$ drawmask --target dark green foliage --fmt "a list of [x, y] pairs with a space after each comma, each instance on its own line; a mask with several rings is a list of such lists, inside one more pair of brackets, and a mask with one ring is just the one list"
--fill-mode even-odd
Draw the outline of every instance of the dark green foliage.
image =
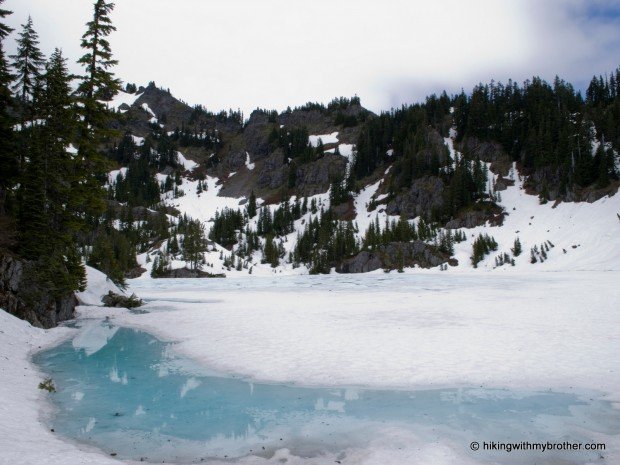
[[32, 99], [37, 80], [40, 76], [45, 62], [44, 57], [39, 48], [38, 35], [34, 29], [31, 17], [28, 17], [26, 24], [22, 25], [22, 29], [17, 40], [17, 50], [16, 54], [11, 56], [13, 60], [13, 68], [16, 72], [15, 81], [13, 88], [18, 94], [23, 104]]
[[77, 161], [81, 171], [80, 176], [83, 181], [79, 186], [78, 193], [83, 200], [83, 214], [88, 217], [95, 217], [101, 214], [105, 208], [102, 184], [107, 168], [106, 162], [100, 151], [100, 146], [109, 134], [109, 122], [112, 115], [105, 102], [111, 100], [120, 88], [120, 81], [116, 79], [110, 69], [117, 64], [112, 55], [109, 42], [107, 38], [115, 29], [109, 16], [114, 5], [103, 0], [95, 0], [92, 20], [87, 23], [87, 30], [82, 38], [81, 46], [86, 52], [77, 62], [85, 68], [85, 73], [81, 78], [76, 92], [80, 104], [77, 108], [81, 116], [78, 134], [78, 148]]
[[120, 294], [116, 294], [109, 290], [108, 294], [103, 296], [101, 300], [106, 307], [127, 308], [127, 309], [139, 307], [143, 305], [143, 301], [134, 294], [128, 297]]
[[269, 143], [272, 149], [281, 148], [284, 153], [286, 159], [290, 158], [297, 161], [301, 164], [313, 161], [316, 157], [318, 150], [312, 147], [309, 142], [309, 135], [307, 129], [304, 127], [289, 129], [283, 128], [281, 129], [276, 126], [274, 126], [269, 136]]
[[272, 234], [268, 234], [265, 239], [265, 245], [263, 251], [263, 263], [269, 263], [273, 269], [279, 265], [280, 255]]
[[[497, 142], [529, 174], [536, 170], [539, 174], [536, 187], [542, 202], [548, 201], [552, 190], [561, 196], [580, 187], [605, 187], [618, 179], [612, 148], [620, 151], [620, 98], [618, 90], [620, 68], [606, 77], [594, 77], [584, 99], [570, 84], [557, 78], [550, 84], [537, 77], [520, 85], [513, 82], [476, 86], [470, 96], [464, 93], [451, 97], [446, 94], [428, 96], [425, 103], [406, 106], [367, 120], [361, 129], [357, 143], [357, 151], [352, 173], [356, 179], [362, 179], [391, 164], [389, 179], [390, 195], [410, 187], [415, 180], [426, 176], [437, 177], [447, 186], [443, 211], [431, 212], [429, 216], [443, 222], [489, 197], [486, 192], [486, 166], [467, 151], [457, 160], [450, 160], [445, 147], [438, 142], [437, 133], [447, 137], [447, 128], [454, 123], [457, 131], [457, 144], [462, 141]], [[593, 158], [591, 150], [594, 135], [601, 142]], [[490, 197], [495, 202], [499, 194]]]
[[330, 186], [330, 195], [329, 197], [331, 206], [336, 206], [346, 202], [350, 200], [351, 198], [350, 194], [347, 189], [346, 184], [341, 180], [337, 180], [332, 182]]
[[260, 209], [257, 225], [257, 235], [264, 236], [270, 234], [278, 236], [284, 236], [289, 234], [294, 231], [294, 221], [301, 217], [301, 207], [298, 201], [291, 207], [289, 202], [285, 199], [272, 214], [271, 209], [267, 206]]
[[56, 392], [56, 389], [53, 380], [50, 378], [46, 378], [44, 381], [39, 383], [38, 387], [39, 389], [48, 391], [50, 393]]
[[225, 247], [229, 247], [237, 243], [237, 233], [243, 229], [244, 225], [244, 220], [243, 215], [240, 210], [225, 209], [221, 212], [216, 212], [213, 224], [209, 233], [209, 239]]
[[167, 255], [162, 254], [157, 256], [154, 261], [151, 271], [151, 277], [156, 278], [166, 277], [168, 272], [171, 268], [169, 259]]
[[205, 262], [204, 259], [204, 254], [207, 250], [207, 244], [204, 230], [204, 226], [199, 220], [190, 220], [185, 223], [183, 231], [182, 250], [183, 259], [189, 263], [191, 269], [201, 269]]
[[180, 128], [176, 128], [174, 132], [171, 134], [170, 139], [182, 147], [189, 147], [204, 148], [208, 150], [218, 151], [221, 147], [221, 141], [219, 135], [214, 130], [194, 128], [192, 129], [184, 126]]
[[92, 250], [88, 257], [87, 264], [105, 273], [112, 281], [121, 286], [125, 286], [125, 273], [132, 268], [137, 267], [136, 258], [136, 251], [132, 243], [126, 235], [112, 227], [108, 227], [98, 230], [93, 241]]
[[109, 3], [104, 0], [96, 0], [94, 4], [93, 17], [87, 24], [87, 29], [82, 38], [81, 46], [87, 52], [78, 61], [85, 69], [86, 73], [83, 77], [78, 87], [78, 93], [84, 106], [85, 123], [100, 127], [105, 123], [109, 114], [103, 102], [108, 101], [120, 90], [120, 81], [113, 76], [109, 69], [116, 65], [117, 61], [113, 59], [109, 42], [107, 38], [116, 29], [111, 22], [110, 15], [114, 7], [114, 3]]
[[246, 210], [248, 218], [252, 219], [256, 216], [257, 212], [256, 195], [255, 197], [254, 191], [252, 191], [249, 198], [248, 203]]
[[344, 258], [351, 256], [359, 251], [359, 246], [355, 237], [355, 229], [351, 222], [342, 222], [336, 221], [330, 209], [308, 222], [303, 232], [298, 235], [297, 242], [293, 252], [293, 263], [306, 263], [312, 274], [329, 273], [330, 269]]
[[144, 158], [132, 160], [128, 165], [125, 175], [119, 173], [116, 178], [114, 183], [111, 187], [112, 199], [128, 204], [130, 206], [139, 206], [152, 207], [160, 202], [160, 187], [150, 170], [148, 163]]
[[[618, 105], [618, 96], [612, 92], [608, 81], [595, 78], [588, 89], [586, 102], [568, 83], [556, 78], [551, 85], [537, 77], [520, 86], [510, 81], [507, 85], [497, 84], [476, 87], [470, 97], [460, 96], [456, 102], [455, 116], [459, 138], [474, 137], [484, 140], [494, 140], [500, 142], [506, 151], [527, 170], [548, 167], [560, 172], [565, 188], [574, 183], [580, 186], [588, 186], [601, 177], [601, 184], [606, 184], [605, 176], [614, 176], [613, 167], [606, 164], [601, 168], [601, 160], [592, 158], [590, 151], [592, 139], [590, 120], [595, 123], [597, 139], [612, 142], [618, 137], [617, 122], [620, 114], [613, 112], [614, 105]], [[548, 196], [542, 195], [544, 201]]]
[[[18, 172], [18, 162], [15, 144], [15, 136], [13, 130], [14, 121], [11, 115], [12, 101], [11, 93], [9, 87], [12, 77], [9, 72], [8, 65], [5, 58], [2, 40], [0, 40], [0, 174], [0, 213], [4, 210], [6, 197], [8, 193], [7, 189], [13, 186], [17, 180]], [[0, 39], [3, 39], [10, 29], [0, 22]], [[7, 14], [6, 10], [0, 9], [0, 18]]]
[[450, 229], [446, 231], [448, 232], [440, 231], [436, 239], [436, 243], [438, 250], [450, 256], [454, 255], [454, 246], [455, 240]]
[[514, 267], [514, 259], [510, 259], [512, 258], [506, 252], [495, 257], [495, 267], [499, 267], [504, 265], [506, 264], [510, 264]]
[[[4, 50], [4, 40], [13, 30], [2, 21], [13, 12], [0, 8], [0, 173], [0, 215], [4, 215], [7, 208], [7, 202], [10, 202], [11, 193], [10, 190], [17, 181], [18, 175], [18, 161], [15, 144], [15, 136], [13, 130], [14, 121], [12, 116], [13, 105], [10, 85], [13, 77], [10, 73]], [[4, 223], [8, 223], [8, 220], [3, 220], [3, 225], [8, 228]], [[0, 0], [0, 7], [1, 7], [5, 0]], [[1, 242], [10, 240], [7, 236]], [[9, 230], [4, 233], [10, 235]]]
[[511, 249], [512, 252], [515, 257], [519, 256], [522, 252], [522, 246], [520, 241], [518, 237], [517, 237], [514, 242], [514, 246]]
[[84, 228], [85, 222], [81, 213], [83, 200], [80, 196], [81, 171], [75, 156], [66, 150], [73, 140], [77, 123], [70, 93], [70, 80], [65, 61], [60, 51], [56, 50], [51, 56], [41, 80], [41, 96], [37, 100], [37, 111], [45, 120], [47, 124], [35, 125], [27, 131], [29, 154], [29, 161], [24, 170], [19, 190], [19, 204], [18, 222], [20, 234], [19, 249], [23, 257], [40, 262], [39, 273], [59, 295], [78, 289], [83, 285], [84, 271], [75, 255], [77, 233]]
[[473, 253], [471, 257], [472, 264], [476, 269], [479, 262], [484, 259], [484, 257], [492, 251], [497, 251], [498, 245], [494, 238], [486, 234], [481, 234], [474, 240], [473, 247]]
[[369, 225], [362, 242], [362, 249], [367, 250], [372, 250], [381, 245], [386, 245], [392, 242], [410, 242], [419, 239], [425, 240], [430, 239], [431, 235], [423, 220], [421, 220], [421, 230], [423, 237], [419, 236], [417, 231], [415, 225], [411, 224], [405, 219], [401, 218], [398, 222], [394, 221], [389, 222], [387, 219], [382, 229], [377, 216], [375, 221]]

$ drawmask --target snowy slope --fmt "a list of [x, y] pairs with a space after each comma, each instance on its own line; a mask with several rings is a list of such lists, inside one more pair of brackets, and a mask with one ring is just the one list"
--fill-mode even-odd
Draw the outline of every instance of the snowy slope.
[[[515, 266], [505, 266], [497, 268], [498, 273], [513, 270], [551, 271], [566, 270], [620, 270], [620, 195], [605, 197], [593, 203], [562, 203], [555, 205], [551, 202], [541, 205], [538, 197], [526, 194], [523, 188], [523, 181], [514, 167], [512, 174], [515, 184], [500, 192], [501, 198], [500, 204], [507, 214], [503, 225], [499, 227], [483, 226], [464, 230], [468, 240], [455, 245], [455, 256], [459, 263], [458, 267], [450, 268], [450, 272], [461, 271], [474, 271], [470, 258], [474, 239], [480, 234], [490, 234], [499, 244], [497, 252], [489, 254], [478, 266], [478, 270], [495, 270], [495, 257], [504, 252], [512, 256], [511, 249], [517, 236], [522, 244], [523, 252], [519, 257], [515, 257]], [[216, 212], [227, 208], [243, 210], [246, 200], [219, 196], [221, 185], [217, 178], [206, 177], [206, 191], [196, 194], [198, 182], [185, 179], [180, 187], [184, 192], [184, 196], [173, 199], [169, 193], [165, 200], [166, 204], [175, 207], [181, 212], [204, 222], [208, 234], [210, 223]], [[382, 200], [377, 194], [381, 181], [365, 187], [354, 198], [356, 217], [354, 222], [358, 227], [358, 239], [362, 238], [369, 225], [377, 218], [382, 228], [387, 219], [398, 220], [397, 216], [388, 217], [382, 204], [369, 213], [367, 209], [372, 200]], [[297, 231], [282, 239], [287, 253], [294, 248], [297, 233], [312, 216], [308, 214], [294, 224]], [[530, 263], [530, 249], [536, 246], [539, 250], [544, 242], [549, 249], [545, 262]], [[286, 274], [298, 274], [305, 271], [283, 263], [274, 272]], [[274, 274], [269, 265], [262, 265], [255, 259], [253, 273]], [[217, 249], [216, 254], [207, 258], [209, 263], [217, 263], [215, 272], [223, 270], [219, 257], [221, 249]], [[329, 193], [312, 197], [327, 209], [329, 203]], [[248, 270], [237, 272], [231, 269], [232, 274], [247, 274]], [[250, 221], [250, 226], [256, 228], [256, 218]], [[271, 205], [272, 212], [278, 205]], [[189, 168], [191, 162], [186, 160]], [[410, 221], [415, 224], [418, 219]]]
[[103, 273], [89, 266], [85, 266], [87, 278], [87, 287], [85, 291], [76, 293], [77, 298], [81, 305], [89, 305], [98, 306], [102, 305], [101, 298], [110, 291], [117, 294], [124, 294], [124, 292], [120, 289]]
[[[501, 198], [497, 203], [504, 208], [506, 215], [503, 225], [499, 227], [485, 226], [462, 230], [466, 236], [466, 240], [455, 245], [455, 256], [459, 266], [447, 268], [449, 272], [494, 271], [504, 273], [521, 270], [536, 271], [582, 270], [620, 270], [620, 194], [603, 198], [594, 203], [562, 203], [555, 205], [551, 202], [541, 205], [538, 197], [526, 194], [523, 188], [524, 181], [514, 165], [509, 176], [515, 184], [498, 193]], [[247, 198], [221, 197], [222, 180], [208, 175], [202, 183], [203, 192], [197, 193], [199, 181], [184, 177], [180, 186], [181, 195], [175, 198], [171, 192], [162, 195], [162, 201], [180, 212], [202, 222], [208, 235], [215, 213], [225, 209], [244, 210]], [[207, 265], [206, 271], [234, 276], [298, 275], [309, 272], [304, 266], [294, 267], [287, 262], [289, 252], [294, 249], [298, 233], [314, 217], [309, 213], [295, 223], [295, 232], [276, 240], [287, 253], [275, 270], [268, 264], [260, 264], [261, 253], [256, 251], [251, 261], [245, 260], [241, 270], [224, 266], [224, 260], [231, 252], [216, 244], [205, 256]], [[363, 188], [354, 196], [355, 216], [354, 223], [358, 229], [357, 238], [361, 240], [370, 224], [377, 220], [382, 228], [387, 221], [398, 221], [398, 216], [387, 217], [384, 204], [369, 212], [368, 207], [386, 197], [376, 194], [384, 181], [380, 180]], [[488, 234], [498, 242], [498, 250], [485, 257], [475, 270], [471, 262], [473, 243], [479, 234]], [[338, 144], [339, 153], [348, 160], [348, 170], [355, 154], [354, 144], [339, 144], [338, 132], [309, 136], [310, 144], [315, 147], [320, 140], [325, 144]], [[461, 156], [454, 146], [455, 129], [451, 129], [449, 136], [443, 139], [453, 160]], [[191, 172], [199, 165], [179, 151], [178, 158], [183, 168]], [[147, 271], [140, 279], [150, 278], [152, 259], [143, 254], [137, 260]], [[329, 192], [306, 199], [308, 203], [313, 199], [325, 208], [329, 208]], [[496, 266], [496, 258], [504, 253], [514, 260], [514, 265]], [[520, 256], [514, 258], [511, 249], [518, 237], [524, 250]], [[113, 183], [117, 175], [126, 173], [126, 167], [109, 173], [109, 182]], [[488, 194], [498, 176], [489, 171]], [[255, 169], [248, 152], [244, 163], [248, 170]], [[186, 267], [185, 262], [176, 259], [172, 264], [173, 269]], [[531, 251], [535, 247], [536, 263], [531, 263]], [[167, 175], [157, 174], [158, 182], [164, 182]], [[248, 224], [256, 230], [257, 217]], [[152, 113], [146, 103], [143, 110]], [[268, 207], [273, 212], [278, 206], [272, 205]], [[407, 269], [407, 274], [421, 270]], [[410, 223], [417, 224], [417, 218]], [[140, 144], [144, 139], [137, 138]], [[390, 172], [387, 168], [384, 177]]]

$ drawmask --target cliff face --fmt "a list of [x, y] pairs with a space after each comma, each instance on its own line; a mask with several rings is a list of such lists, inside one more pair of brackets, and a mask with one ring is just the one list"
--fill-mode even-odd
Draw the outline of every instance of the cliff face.
[[0, 307], [19, 318], [26, 320], [35, 326], [43, 328], [50, 328], [55, 326], [60, 322], [73, 318], [75, 308], [78, 302], [76, 298], [72, 293], [57, 298], [53, 297], [49, 290], [41, 287], [33, 280], [28, 278], [35, 264], [30, 262], [19, 259], [8, 253], [0, 250]]
[[[336, 108], [299, 108], [276, 115], [263, 110], [255, 110], [244, 123], [232, 118], [207, 112], [200, 107], [192, 107], [176, 98], [168, 91], [151, 84], [137, 93], [135, 101], [130, 105], [124, 104], [118, 108], [122, 111], [112, 125], [121, 134], [127, 131], [136, 136], [147, 137], [156, 125], [163, 132], [170, 134], [180, 128], [199, 133], [205, 132], [217, 137], [217, 145], [208, 148], [197, 144], [184, 146], [182, 140], [178, 140], [178, 149], [194, 161], [200, 164], [207, 173], [222, 180], [222, 196], [237, 197], [248, 196], [253, 190], [257, 196], [265, 198], [280, 198], [282, 189], [288, 189], [303, 197], [327, 192], [332, 181], [344, 177], [348, 158], [333, 153], [339, 144], [356, 145], [363, 120], [375, 116], [358, 103], [350, 103], [345, 106]], [[301, 128], [306, 129], [309, 135], [324, 135], [338, 133], [338, 143], [325, 143], [325, 156], [301, 162], [287, 157], [282, 148], [269, 139], [274, 130], [288, 131]], [[348, 125], [342, 122], [348, 118]]]

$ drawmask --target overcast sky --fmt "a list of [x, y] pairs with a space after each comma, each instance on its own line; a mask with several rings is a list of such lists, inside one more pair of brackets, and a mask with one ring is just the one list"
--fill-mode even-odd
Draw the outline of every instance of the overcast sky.
[[[201, 103], [211, 110], [241, 108], [247, 115], [255, 107], [283, 109], [310, 101], [329, 102], [333, 97], [359, 95], [367, 108], [377, 111], [420, 100], [432, 92], [468, 90], [476, 83], [512, 79], [521, 81], [536, 74], [551, 80], [557, 74], [583, 88], [593, 75], [613, 70], [620, 65], [620, 0], [218, 0], [117, 0], [112, 19], [118, 30], [110, 37], [114, 55], [120, 62], [115, 72], [125, 82], [145, 84], [152, 80], [191, 104]], [[14, 12], [8, 23], [18, 30], [30, 14], [40, 37], [42, 50], [47, 54], [59, 46], [73, 63], [81, 54], [78, 42], [92, 13], [92, 0], [6, 0], [3, 7]], [[5, 46], [13, 52], [15, 31]]]

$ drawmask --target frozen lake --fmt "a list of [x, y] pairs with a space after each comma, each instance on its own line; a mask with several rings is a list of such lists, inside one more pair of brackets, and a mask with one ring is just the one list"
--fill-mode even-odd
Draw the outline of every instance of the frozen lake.
[[[285, 276], [196, 280], [132, 280], [130, 286], [147, 304], [136, 311], [95, 307], [80, 307], [75, 330], [64, 344], [39, 355], [37, 360], [55, 381], [60, 391], [50, 396], [58, 409], [48, 422], [58, 433], [125, 459], [188, 462], [234, 460], [241, 464], [321, 465], [325, 463], [360, 465], [417, 463], [435, 465], [616, 463], [620, 458], [620, 338], [616, 329], [620, 326], [620, 272], [549, 272], [527, 273], [509, 270], [499, 273], [416, 272], [349, 276]], [[605, 443], [605, 450], [536, 452], [484, 450], [484, 442]], [[480, 450], [470, 450], [472, 441], [480, 442]]]
[[[210, 372], [175, 353], [172, 344], [162, 342], [145, 332], [115, 327], [108, 322], [77, 322], [82, 328], [73, 339], [36, 356], [35, 361], [54, 381], [58, 392], [51, 397], [57, 409], [50, 426], [67, 437], [93, 445], [120, 458], [132, 460], [194, 462], [217, 458], [235, 458], [255, 455], [271, 459], [283, 448], [300, 457], [312, 457], [331, 452], [342, 461], [351, 448], [363, 448], [370, 438], [392, 437], [395, 430], [427, 443], [453, 443], [478, 463], [490, 463], [498, 459], [497, 453], [467, 451], [471, 441], [551, 441], [594, 442], [593, 433], [613, 433], [620, 430], [620, 415], [608, 402], [595, 400], [597, 393], [530, 392], [468, 387], [410, 391], [351, 388], [319, 388], [260, 383]], [[603, 463], [597, 452], [547, 452], [535, 463]], [[501, 457], [504, 463], [529, 463], [533, 455], [522, 453]], [[85, 337], [92, 343], [95, 335], [105, 335], [104, 344], [83, 346]]]

